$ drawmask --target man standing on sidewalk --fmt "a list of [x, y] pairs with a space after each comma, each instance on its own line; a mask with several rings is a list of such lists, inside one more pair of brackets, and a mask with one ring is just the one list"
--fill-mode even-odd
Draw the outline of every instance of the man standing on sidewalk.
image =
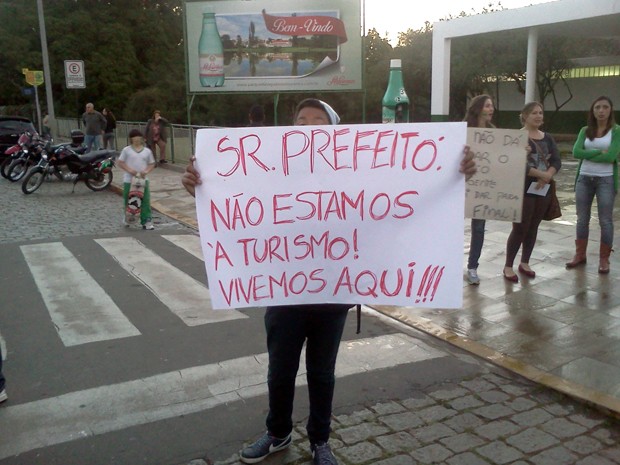
[[90, 152], [93, 148], [97, 150], [101, 147], [100, 138], [103, 134], [107, 124], [106, 118], [99, 112], [95, 110], [93, 103], [86, 103], [85, 111], [82, 116], [82, 121], [84, 128], [85, 138], [85, 142], [87, 146], [87, 152]]

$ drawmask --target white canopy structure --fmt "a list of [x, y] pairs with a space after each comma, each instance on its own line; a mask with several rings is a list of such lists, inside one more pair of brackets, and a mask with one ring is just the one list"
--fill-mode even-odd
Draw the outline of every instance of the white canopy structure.
[[[449, 115], [450, 85], [451, 41], [460, 37], [507, 31], [521, 32], [528, 37], [526, 76], [536, 76], [538, 38], [543, 35], [596, 37], [601, 38], [620, 37], [620, 0], [558, 0], [553, 2], [453, 19], [448, 21], [434, 22], [433, 28], [431, 111], [432, 119], [436, 121], [447, 120]], [[526, 79], [525, 102], [536, 100], [535, 79]]]

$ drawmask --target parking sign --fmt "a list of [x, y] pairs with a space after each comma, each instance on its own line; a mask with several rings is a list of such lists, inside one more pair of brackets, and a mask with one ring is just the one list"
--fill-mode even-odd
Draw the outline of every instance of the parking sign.
[[84, 62], [81, 60], [64, 60], [65, 67], [66, 85], [66, 89], [81, 89], [85, 88], [85, 81]]

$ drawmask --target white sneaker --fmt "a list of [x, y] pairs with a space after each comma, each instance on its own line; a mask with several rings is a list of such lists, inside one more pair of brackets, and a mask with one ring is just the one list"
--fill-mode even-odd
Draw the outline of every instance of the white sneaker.
[[1, 403], [5, 401], [8, 399], [8, 396], [5, 389], [4, 388], [1, 392], [0, 390], [0, 403]]
[[480, 278], [478, 277], [477, 270], [475, 269], [468, 269], [467, 272], [467, 282], [472, 285], [479, 285], [480, 281]]
[[147, 221], [142, 227], [146, 230], [153, 230], [155, 229], [153, 223], [151, 221]]

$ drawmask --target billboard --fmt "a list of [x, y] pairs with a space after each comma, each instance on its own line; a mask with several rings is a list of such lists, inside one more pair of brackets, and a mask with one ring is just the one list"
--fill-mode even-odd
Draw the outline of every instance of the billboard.
[[237, 0], [189, 1], [185, 3], [185, 23], [188, 89], [190, 93], [230, 92], [341, 91], [362, 90], [362, 47], [360, 21], [361, 9], [359, 0], [317, 0], [292, 2], [284, 0]]

